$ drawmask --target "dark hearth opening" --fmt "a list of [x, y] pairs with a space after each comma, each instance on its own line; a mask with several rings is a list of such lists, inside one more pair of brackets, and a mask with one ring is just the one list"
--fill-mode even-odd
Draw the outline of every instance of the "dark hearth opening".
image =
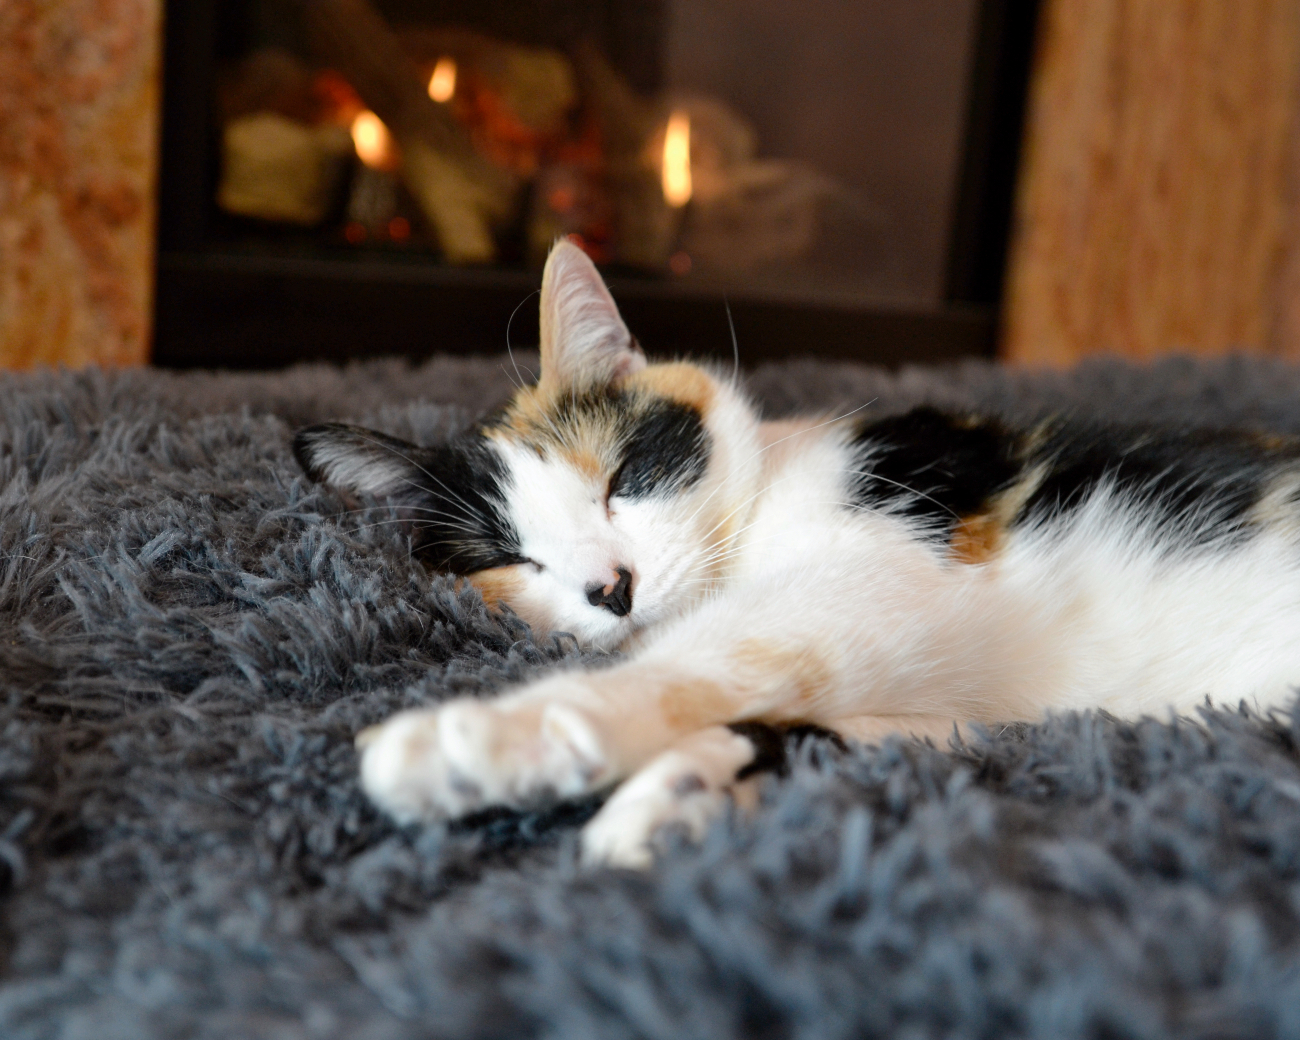
[[163, 365], [265, 367], [302, 359], [503, 350], [510, 313], [513, 345], [536, 343], [536, 307], [528, 306], [548, 244], [561, 234], [580, 244], [601, 266], [634, 331], [653, 354], [731, 355], [733, 326], [744, 360], [803, 353], [899, 364], [992, 352], [1036, 4], [1006, 0], [922, 0], [916, 3], [754, 0], [176, 0], [168, 5], [155, 357]]

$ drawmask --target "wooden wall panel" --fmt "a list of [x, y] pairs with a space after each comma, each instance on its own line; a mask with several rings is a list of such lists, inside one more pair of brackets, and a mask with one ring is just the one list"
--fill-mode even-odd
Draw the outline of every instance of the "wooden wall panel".
[[1300, 298], [1300, 262], [1293, 247], [1300, 231], [1293, 209], [1297, 71], [1300, 66], [1300, 3], [1292, 0], [1045, 0], [1028, 112], [1025, 149], [1010, 256], [1002, 350], [1008, 360], [1056, 365], [1102, 350], [1144, 359], [1172, 349], [1214, 354], [1242, 348], [1300, 356], [1300, 301], [1293, 317], [1286, 301]]
[[28, 367], [38, 364], [129, 364], [147, 361], [153, 265], [161, 0], [0, 0], [0, 367]]

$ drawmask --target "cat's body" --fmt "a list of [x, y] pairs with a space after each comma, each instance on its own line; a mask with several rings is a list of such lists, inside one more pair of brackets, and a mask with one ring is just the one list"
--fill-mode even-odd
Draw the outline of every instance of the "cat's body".
[[1248, 435], [1090, 428], [1057, 421], [1015, 432], [1001, 423], [921, 409], [898, 417], [763, 423], [732, 382], [686, 363], [646, 366], [589, 262], [564, 244], [553, 253], [544, 282], [542, 379], [456, 443], [424, 450], [346, 426], [313, 427], [300, 433], [296, 450], [309, 473], [344, 490], [385, 500], [407, 512], [419, 546], [436, 568], [466, 574], [490, 603], [505, 603], [539, 631], [562, 630], [628, 657], [604, 669], [554, 674], [491, 702], [469, 699], [399, 716], [364, 736], [361, 778], [371, 797], [401, 820], [459, 815], [491, 804], [526, 805], [623, 783], [583, 833], [592, 859], [642, 865], [658, 827], [677, 822], [695, 833], [744, 782], [765, 745], [761, 727], [811, 723], [863, 740], [900, 732], [944, 738], [956, 724], [1040, 718], [1045, 711], [1099, 708], [1123, 715], [1189, 711], [1206, 698], [1267, 708], [1283, 702], [1300, 681], [1300, 443]]

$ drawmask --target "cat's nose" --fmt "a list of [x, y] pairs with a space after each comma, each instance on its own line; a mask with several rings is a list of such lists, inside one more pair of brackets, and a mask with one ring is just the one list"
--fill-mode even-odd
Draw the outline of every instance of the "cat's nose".
[[607, 608], [617, 617], [624, 617], [630, 612], [632, 604], [632, 575], [628, 569], [620, 566], [616, 570], [616, 581], [610, 584], [592, 583], [585, 588], [589, 603], [594, 606]]

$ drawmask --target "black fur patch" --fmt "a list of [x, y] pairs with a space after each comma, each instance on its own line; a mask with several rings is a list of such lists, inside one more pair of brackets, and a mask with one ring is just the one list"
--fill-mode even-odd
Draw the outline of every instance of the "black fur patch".
[[1032, 478], [1038, 482], [1009, 523], [1012, 528], [1067, 518], [1103, 487], [1112, 487], [1149, 519], [1170, 545], [1193, 546], [1241, 535], [1248, 529], [1250, 513], [1282, 470], [1300, 465], [1300, 441], [1229, 431], [1093, 424], [1059, 420], [1040, 426], [1031, 434], [1012, 431], [997, 420], [949, 416], [924, 406], [908, 413], [859, 426], [852, 439], [859, 471], [849, 478], [854, 506], [882, 509], [920, 521], [935, 534], [950, 535], [959, 519], [982, 511], [994, 496]]
[[1282, 465], [1300, 460], [1300, 445], [1281, 439], [1266, 440], [1249, 434], [1222, 431], [1121, 428], [1060, 423], [1048, 429], [1036, 444], [1030, 464], [1048, 463], [1047, 474], [1014, 520], [1015, 524], [1041, 523], [1072, 513], [1103, 485], [1111, 485], [1163, 529], [1185, 543], [1197, 544], [1243, 532], [1248, 512], [1258, 503]]
[[433, 465], [428, 467], [431, 479], [424, 485], [429, 496], [424, 505], [440, 512], [416, 517], [416, 549], [421, 558], [438, 570], [463, 574], [524, 562], [519, 535], [505, 513], [503, 487], [508, 477], [504, 464], [481, 435], [469, 434], [435, 450]]
[[699, 481], [706, 469], [709, 449], [708, 437], [699, 414], [694, 408], [676, 401], [657, 399], [639, 414], [627, 437], [624, 460], [611, 481], [609, 494], [634, 499], [682, 490]]
[[750, 762], [738, 770], [735, 779], [739, 781], [762, 772], [773, 772], [783, 777], [789, 773], [789, 751], [791, 740], [798, 748], [805, 740], [814, 739], [827, 741], [838, 750], [844, 751], [847, 747], [840, 735], [834, 731], [817, 725], [802, 723], [779, 727], [759, 722], [740, 722], [727, 725], [731, 731], [748, 739], [754, 750], [754, 756]]
[[754, 750], [754, 755], [750, 762], [737, 771], [735, 780], [741, 780], [761, 772], [773, 772], [784, 776], [788, 770], [785, 742], [781, 730], [761, 722], [738, 722], [727, 725], [731, 731], [749, 740]]
[[1012, 483], [1022, 467], [1016, 457], [1018, 438], [995, 420], [971, 420], [950, 416], [926, 406], [903, 414], [860, 426], [852, 439], [857, 471], [850, 478], [851, 500], [857, 507], [883, 509], [922, 521], [936, 533], [949, 534], [959, 519], [978, 510], [989, 498]]
[[345, 455], [358, 467], [399, 464], [398, 477], [378, 498], [396, 508], [411, 527], [414, 551], [435, 570], [466, 573], [523, 562], [518, 534], [505, 516], [503, 487], [508, 475], [503, 463], [481, 435], [472, 432], [443, 445], [424, 448], [372, 431], [341, 424], [324, 424], [299, 430], [294, 441], [295, 455], [307, 474], [352, 496], [358, 492], [355, 487], [342, 486], [329, 479], [329, 466], [317, 460]]

